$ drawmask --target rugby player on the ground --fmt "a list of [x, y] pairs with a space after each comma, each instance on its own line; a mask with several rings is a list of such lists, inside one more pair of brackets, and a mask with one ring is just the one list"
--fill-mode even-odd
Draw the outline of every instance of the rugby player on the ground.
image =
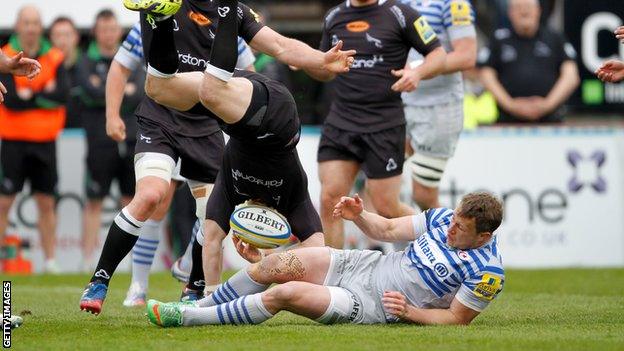
[[[326, 324], [345, 323], [371, 324], [376, 323], [410, 322], [421, 324], [469, 324], [503, 290], [504, 274], [494, 232], [500, 225], [503, 216], [502, 203], [488, 193], [472, 193], [463, 197], [455, 211], [444, 208], [431, 209], [417, 215], [388, 219], [363, 210], [360, 197], [342, 197], [332, 214], [352, 221], [367, 235], [377, 240], [388, 241], [412, 241], [405, 251], [383, 255], [380, 251], [340, 250], [323, 247], [302, 248], [268, 256], [258, 263], [238, 272], [209, 296], [199, 301], [203, 308], [192, 302], [161, 303], [154, 300], [148, 301], [147, 310], [149, 320], [155, 324], [166, 327], [218, 324], [255, 324], [263, 322], [283, 309]], [[272, 283], [279, 283], [275, 287], [268, 289]]]
[[[179, 155], [182, 159], [182, 175], [189, 179], [189, 184], [197, 200], [198, 218], [206, 214], [206, 198], [210, 192], [217, 172], [216, 162], [221, 156], [205, 150], [223, 148], [223, 136], [207, 115], [212, 115], [204, 107], [193, 108], [200, 100], [199, 87], [204, 79], [202, 73], [193, 73], [206, 67], [206, 50], [213, 45], [214, 28], [211, 24], [224, 18], [232, 25], [233, 58], [224, 56], [233, 71], [237, 56], [236, 32], [255, 48], [294, 66], [328, 69], [338, 72], [346, 71], [351, 63], [348, 53], [340, 51], [340, 45], [325, 54], [298, 41], [284, 37], [259, 23], [251, 9], [235, 1], [221, 9], [216, 1], [184, 1], [180, 12], [180, 1], [125, 0], [124, 5], [129, 9], [142, 10], [142, 37], [148, 63], [146, 90], [151, 99], [146, 99], [136, 112], [139, 117], [139, 136], [136, 148], [135, 169], [138, 178], [136, 194], [131, 203], [119, 213], [109, 231], [98, 266], [81, 299], [80, 308], [95, 313], [100, 312], [111, 276], [119, 263], [135, 244], [140, 229], [166, 194], [175, 160]], [[199, 242], [193, 249], [193, 267], [188, 286], [199, 295], [204, 288], [213, 292], [220, 279], [222, 231], [229, 228], [220, 228], [214, 221], [208, 226], [204, 254], [208, 259], [204, 267], [206, 279], [196, 278], [201, 270], [202, 249]], [[299, 181], [305, 181], [305, 176], [297, 173], [300, 168], [293, 145], [282, 145], [281, 136], [299, 125], [291, 115], [296, 106], [288, 94], [292, 106], [287, 104], [281, 107], [286, 113], [283, 118], [292, 118], [278, 131], [258, 135], [264, 144], [290, 151], [290, 158], [274, 168], [291, 171], [300, 176]], [[296, 234], [309, 245], [324, 245], [320, 228], [311, 219], [308, 226]], [[223, 98], [233, 104], [227, 105], [236, 112], [246, 112], [251, 96], [250, 92], [236, 92], [236, 100]], [[294, 196], [265, 201], [266, 205], [279, 204], [278, 209], [284, 204], [299, 200], [304, 215], [314, 217], [309, 211], [308, 201]], [[266, 103], [262, 101], [262, 84], [258, 83], [257, 107], [267, 109]], [[307, 184], [296, 183], [293, 191], [307, 190]], [[257, 163], [247, 160], [238, 170], [244, 170]], [[173, 112], [164, 108], [163, 104], [185, 112]], [[225, 205], [218, 203], [213, 210], [222, 211]], [[207, 74], [205, 81], [213, 81], [212, 75]], [[241, 180], [247, 179], [251, 173], [244, 173]], [[195, 54], [190, 56], [182, 54], [188, 50]], [[237, 128], [228, 128], [228, 132], [236, 133]], [[228, 86], [238, 87], [239, 83], [228, 83]], [[198, 242], [203, 241], [203, 235], [198, 235]], [[178, 70], [187, 72], [175, 76]], [[182, 36], [180, 28], [188, 31]], [[230, 39], [225, 46], [230, 50]], [[267, 164], [254, 168], [254, 172]], [[258, 117], [250, 122], [258, 123]], [[215, 56], [211, 56], [214, 67]]]
[[[392, 218], [414, 213], [412, 209], [399, 201], [399, 197], [405, 145], [405, 121], [400, 92], [415, 90], [421, 79], [430, 79], [444, 69], [445, 53], [434, 32], [424, 17], [410, 7], [394, 0], [347, 0], [342, 4], [330, 10], [326, 17], [320, 49], [325, 50], [339, 41], [344, 41], [344, 47], [357, 50], [355, 61], [349, 73], [335, 77], [333, 84], [335, 97], [324, 125], [318, 150], [319, 176], [321, 183], [321, 216], [327, 244], [333, 247], [342, 248], [344, 243], [343, 223], [341, 219], [332, 217], [333, 205], [345, 194], [349, 193], [359, 169], [363, 170], [367, 178], [366, 185], [376, 211], [384, 217]], [[417, 69], [403, 69], [409, 52], [413, 47], [424, 56], [424, 63]], [[310, 75], [321, 80], [331, 80], [335, 75], [305, 69]]]

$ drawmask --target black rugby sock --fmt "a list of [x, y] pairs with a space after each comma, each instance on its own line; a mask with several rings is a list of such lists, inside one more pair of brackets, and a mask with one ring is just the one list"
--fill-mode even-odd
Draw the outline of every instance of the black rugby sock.
[[174, 37], [174, 20], [173, 15], [169, 17], [155, 22], [155, 28], [147, 28], [152, 31], [151, 41], [149, 46], [149, 50], [147, 54], [148, 65], [160, 73], [167, 75], [171, 75], [176, 73], [178, 69], [179, 60]]
[[128, 233], [119, 227], [114, 221], [109, 230], [97, 267], [90, 281], [92, 282], [98, 280], [108, 285], [111, 278], [118, 265], [133, 248], [138, 238], [138, 236]]
[[[207, 71], [222, 80], [226, 80], [228, 72], [230, 77], [234, 71], [238, 57], [238, 45], [237, 41], [238, 31], [237, 14], [238, 0], [219, 0], [219, 16], [218, 25], [210, 56], [210, 63]], [[224, 71], [221, 75], [218, 71]]]
[[192, 265], [188, 283], [187, 288], [199, 291], [203, 293], [205, 285], [204, 275], [202, 263], [202, 245], [198, 243], [196, 239], [194, 239], [192, 250]]

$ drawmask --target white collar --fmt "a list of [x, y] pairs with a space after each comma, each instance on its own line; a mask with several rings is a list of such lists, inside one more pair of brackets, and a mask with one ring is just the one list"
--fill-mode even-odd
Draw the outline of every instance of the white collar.
[[[379, 0], [378, 3], [379, 6], [383, 5], [386, 1], [387, 3], [387, 0]], [[350, 7], [350, 0], [346, 0], [346, 6], [349, 7]]]

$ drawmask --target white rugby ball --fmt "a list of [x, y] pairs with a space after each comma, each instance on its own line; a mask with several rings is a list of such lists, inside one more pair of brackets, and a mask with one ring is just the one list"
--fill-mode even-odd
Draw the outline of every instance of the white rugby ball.
[[251, 204], [245, 203], [238, 206], [231, 215], [230, 220], [230, 226], [233, 234], [245, 242], [256, 247], [266, 249], [275, 248], [287, 244], [291, 235], [291, 228], [286, 218], [274, 209], [257, 204]]

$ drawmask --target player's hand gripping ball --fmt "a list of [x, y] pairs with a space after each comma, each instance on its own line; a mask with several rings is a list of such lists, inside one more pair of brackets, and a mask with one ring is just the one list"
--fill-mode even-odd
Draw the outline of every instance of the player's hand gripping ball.
[[233, 233], [236, 236], [242, 241], [261, 249], [272, 249], [289, 243], [289, 239], [291, 235], [291, 228], [286, 218], [274, 209], [260, 204], [247, 201], [237, 206], [230, 218], [230, 226]]

